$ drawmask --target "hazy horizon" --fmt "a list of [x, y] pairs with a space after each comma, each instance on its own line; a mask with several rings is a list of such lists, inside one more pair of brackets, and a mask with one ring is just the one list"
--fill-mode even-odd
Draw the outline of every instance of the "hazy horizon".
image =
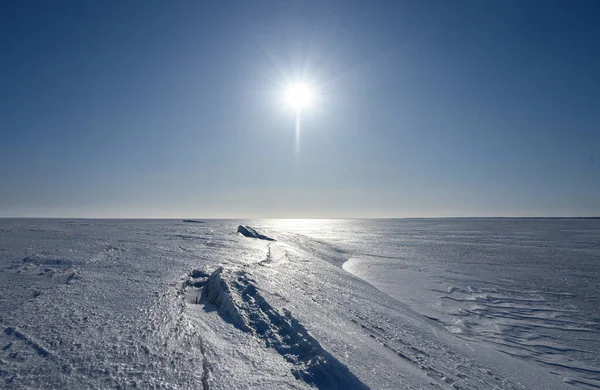
[[69, 220], [170, 220], [180, 220], [213, 221], [229, 220], [233, 221], [254, 220], [351, 220], [389, 220], [416, 219], [600, 219], [600, 216], [569, 216], [565, 215], [547, 216], [482, 216], [420, 216], [398, 217], [299, 217], [217, 217], [185, 216], [146, 217], [140, 216], [129, 217], [125, 216], [110, 217], [112, 216], [99, 217], [63, 216], [0, 216], [0, 219], [46, 219]]

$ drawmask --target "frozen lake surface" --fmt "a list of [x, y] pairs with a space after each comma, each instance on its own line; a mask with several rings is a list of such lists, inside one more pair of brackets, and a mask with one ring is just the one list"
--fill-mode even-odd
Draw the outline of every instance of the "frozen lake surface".
[[571, 389], [600, 388], [600, 220], [586, 219], [294, 220], [193, 220], [198, 223], [170, 220], [70, 220], [0, 219], [0, 388], [101, 388], [306, 389]]

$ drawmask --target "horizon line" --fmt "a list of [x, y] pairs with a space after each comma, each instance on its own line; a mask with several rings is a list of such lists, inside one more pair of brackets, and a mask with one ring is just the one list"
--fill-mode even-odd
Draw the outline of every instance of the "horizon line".
[[416, 216], [408, 217], [225, 217], [221, 218], [213, 217], [206, 218], [172, 217], [69, 217], [41, 216], [0, 216], [0, 219], [47, 219], [70, 220], [186, 220], [190, 219], [199, 220], [295, 220], [362, 220], [383, 220], [406, 219], [600, 219], [600, 216], [424, 216], [420, 217]]

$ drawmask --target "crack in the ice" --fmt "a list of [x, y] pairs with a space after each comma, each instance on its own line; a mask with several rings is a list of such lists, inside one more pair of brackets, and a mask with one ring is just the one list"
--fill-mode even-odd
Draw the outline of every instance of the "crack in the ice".
[[203, 390], [209, 390], [209, 385], [208, 381], [209, 377], [209, 365], [210, 367], [206, 354], [206, 349], [205, 349], [203, 340], [200, 336], [200, 351], [202, 355], [202, 364], [203, 372], [201, 380], [203, 388]]
[[271, 245], [273, 243], [269, 242], [267, 245], [267, 251], [266, 258], [258, 263], [260, 265], [265, 265], [272, 262]]

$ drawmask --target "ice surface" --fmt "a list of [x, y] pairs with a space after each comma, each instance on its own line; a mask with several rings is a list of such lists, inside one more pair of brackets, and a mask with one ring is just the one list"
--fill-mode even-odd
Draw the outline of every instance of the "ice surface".
[[389, 244], [394, 243], [394, 257], [388, 257], [384, 245], [372, 252], [364, 251], [344, 264], [344, 268], [368, 280], [382, 290], [429, 318], [438, 322], [459, 338], [489, 343], [502, 352], [542, 364], [549, 371], [563, 377], [565, 382], [593, 388], [600, 386], [600, 367], [599, 281], [600, 272], [599, 255], [600, 223], [596, 220], [483, 220], [420, 222], [414, 221], [415, 230], [389, 239]]
[[556, 222], [549, 227], [535, 220], [513, 225], [475, 221], [247, 221], [278, 241], [253, 240], [235, 232], [239, 224], [234, 221], [208, 221], [198, 224], [177, 221], [20, 220], [0, 219], [0, 388], [190, 388], [217, 389], [246, 388], [269, 389], [345, 388], [402, 389], [545, 389], [598, 388], [600, 380], [598, 369], [598, 225], [590, 221]]

